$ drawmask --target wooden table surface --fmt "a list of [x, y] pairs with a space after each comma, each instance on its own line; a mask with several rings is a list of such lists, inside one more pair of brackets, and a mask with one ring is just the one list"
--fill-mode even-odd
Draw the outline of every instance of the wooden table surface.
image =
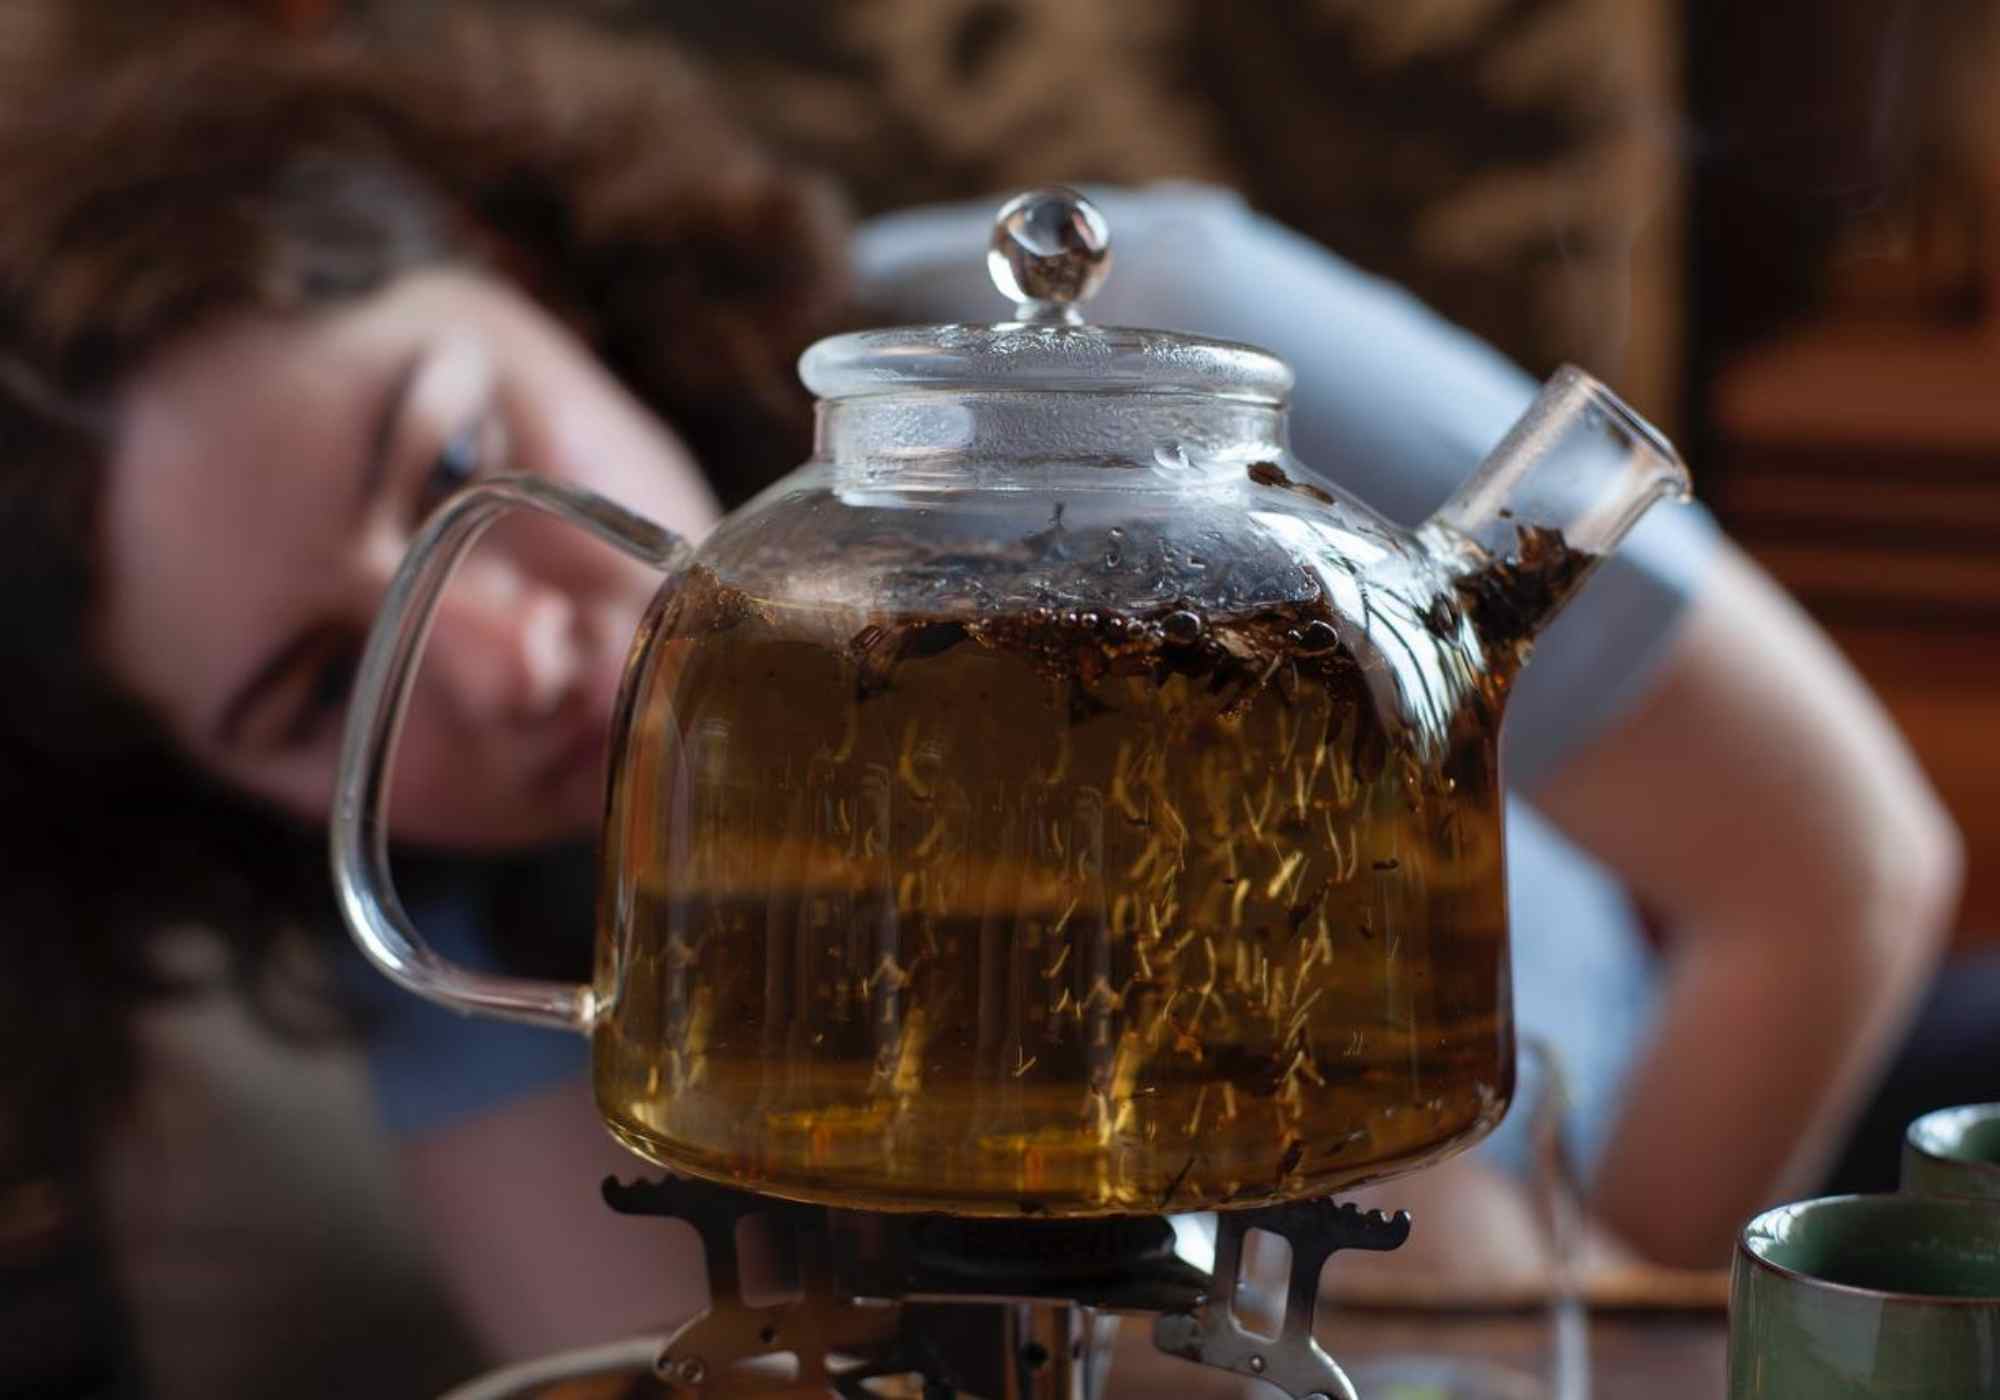
[[[1726, 1378], [1726, 1316], [1713, 1309], [1622, 1309], [1592, 1311], [1588, 1323], [1589, 1400], [1723, 1400]], [[1546, 1316], [1532, 1313], [1427, 1313], [1359, 1310], [1344, 1313], [1324, 1330], [1324, 1341], [1360, 1386], [1362, 1400], [1432, 1400], [1436, 1390], [1367, 1385], [1369, 1362], [1392, 1357], [1474, 1357], [1546, 1378], [1551, 1330]], [[1121, 1331], [1106, 1400], [1168, 1395], [1174, 1400], [1277, 1400], [1275, 1389], [1161, 1355], [1151, 1347], [1148, 1327], [1136, 1319]], [[505, 1394], [539, 1400], [660, 1400], [677, 1395], [638, 1365], [595, 1377], [506, 1390]], [[1560, 1400], [1553, 1391], [1539, 1390], [1536, 1400]]]
[[1723, 1312], [1708, 1314], [1602, 1314], [1591, 1319], [1593, 1396], [1622, 1400], [1701, 1400], [1724, 1397], [1726, 1383], [1727, 1319]]
[[[1636, 1288], [1607, 1292], [1607, 1304], [1583, 1309], [1590, 1400], [1723, 1400], [1726, 1380], [1727, 1324], [1724, 1276], [1683, 1276], [1647, 1296]], [[1547, 1306], [1423, 1307], [1323, 1304], [1316, 1332], [1327, 1351], [1348, 1370], [1364, 1400], [1430, 1400], [1437, 1392], [1413, 1385], [1400, 1388], [1369, 1385], [1371, 1363], [1393, 1358], [1433, 1362], [1456, 1358], [1495, 1364], [1517, 1374], [1541, 1379], [1543, 1387], [1522, 1392], [1542, 1400], [1569, 1400], [1553, 1390], [1557, 1331]], [[1159, 1355], [1151, 1348], [1147, 1324], [1134, 1319], [1122, 1330], [1112, 1371], [1108, 1400], [1169, 1395], [1175, 1400], [1277, 1400], [1274, 1389]]]
[[[1592, 1312], [1587, 1319], [1588, 1396], [1595, 1400], [1720, 1400], [1724, 1394], [1727, 1330], [1725, 1313], [1678, 1310], [1664, 1311], [1621, 1310]], [[1355, 1314], [1326, 1329], [1325, 1343], [1354, 1377], [1363, 1400], [1419, 1400], [1425, 1393], [1416, 1386], [1385, 1396], [1367, 1385], [1369, 1361], [1383, 1356], [1464, 1357], [1501, 1364], [1511, 1371], [1553, 1382], [1552, 1329], [1547, 1317], [1530, 1314], [1479, 1316]]]
[[[1540, 1383], [1493, 1396], [1500, 1400], [1722, 1400], [1726, 1387], [1727, 1273], [1655, 1271], [1643, 1268], [1596, 1273], [1584, 1283], [1585, 1299], [1570, 1306], [1583, 1323], [1587, 1389], [1556, 1390], [1558, 1327], [1545, 1297], [1524, 1295], [1502, 1300], [1448, 1295], [1414, 1287], [1376, 1288], [1369, 1298], [1323, 1299], [1315, 1328], [1322, 1345], [1349, 1373], [1364, 1400], [1438, 1400], [1435, 1386], [1384, 1384], [1370, 1366], [1394, 1359], [1432, 1365], [1453, 1358], [1488, 1363]], [[1121, 1320], [1104, 1400], [1279, 1400], [1280, 1393], [1268, 1385], [1163, 1354], [1153, 1346], [1150, 1319], [1136, 1315]], [[630, 1360], [590, 1379], [506, 1389], [492, 1393], [546, 1400], [686, 1400], [648, 1374], [652, 1347], [641, 1345]], [[1276, 1316], [1239, 1317], [1248, 1328], [1275, 1330]], [[763, 1394], [808, 1400], [807, 1391], [791, 1386]], [[739, 1398], [748, 1392], [724, 1387]]]

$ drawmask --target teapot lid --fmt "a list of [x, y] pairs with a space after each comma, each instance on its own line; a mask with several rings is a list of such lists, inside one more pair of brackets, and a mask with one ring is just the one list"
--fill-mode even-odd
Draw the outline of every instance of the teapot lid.
[[1015, 195], [998, 212], [987, 256], [988, 271], [1001, 295], [1015, 303], [1014, 320], [999, 323], [910, 326], [843, 334], [817, 342], [800, 358], [800, 377], [817, 397], [828, 399], [908, 389], [1196, 393], [1282, 406], [1294, 382], [1290, 368], [1274, 355], [1251, 346], [1157, 330], [1095, 326], [1085, 322], [1079, 308], [1101, 288], [1111, 262], [1109, 232], [1102, 214], [1081, 193], [1052, 185]]

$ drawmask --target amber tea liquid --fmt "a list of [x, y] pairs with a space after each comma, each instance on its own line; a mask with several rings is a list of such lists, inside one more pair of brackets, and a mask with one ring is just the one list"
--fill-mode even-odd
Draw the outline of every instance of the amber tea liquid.
[[900, 618], [842, 631], [695, 578], [664, 614], [613, 792], [603, 916], [612, 921], [596, 1050], [597, 1098], [620, 1139], [655, 1162], [760, 1191], [862, 1208], [1065, 1214], [1185, 1211], [1319, 1193], [1422, 1163], [1497, 1122], [1511, 1092], [1512, 1060], [1492, 701], [1475, 660], [1421, 677], [1434, 723], [1426, 734], [1385, 731], [1375, 693], [1397, 683], [1396, 660], [1305, 607], [1223, 619], [1180, 612], [1128, 618], [1035, 611], [978, 624]]

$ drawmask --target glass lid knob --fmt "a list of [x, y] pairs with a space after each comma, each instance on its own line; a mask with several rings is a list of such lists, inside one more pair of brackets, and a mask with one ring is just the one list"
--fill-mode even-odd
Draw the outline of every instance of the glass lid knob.
[[1081, 325], [1079, 305], [1093, 296], [1101, 286], [1110, 264], [1109, 232], [1103, 216], [1083, 195], [1068, 187], [1052, 186], [1027, 191], [1008, 201], [998, 212], [988, 254], [988, 271], [1000, 293], [1016, 303], [1017, 321]]

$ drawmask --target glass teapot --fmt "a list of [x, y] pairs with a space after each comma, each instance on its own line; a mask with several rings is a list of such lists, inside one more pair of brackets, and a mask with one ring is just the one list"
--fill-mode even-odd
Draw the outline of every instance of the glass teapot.
[[[1103, 219], [1080, 195], [1056, 188], [1023, 194], [1001, 210], [988, 262], [1013, 320], [844, 334], [811, 347], [800, 372], [819, 399], [815, 455], [693, 547], [610, 502], [530, 477], [476, 484], [440, 509], [410, 551], [369, 639], [343, 750], [333, 832], [335, 880], [352, 933], [385, 974], [448, 1007], [588, 1033], [599, 1109], [620, 1141], [662, 1166], [769, 1194], [854, 1208], [1074, 1216], [1202, 1210], [1313, 1195], [1420, 1166], [1476, 1141], [1507, 1109], [1514, 1065], [1497, 742], [1503, 702], [1533, 638], [1649, 505], [1688, 486], [1673, 449], [1597, 382], [1563, 369], [1457, 495], [1414, 533], [1390, 523], [1295, 461], [1286, 447], [1287, 366], [1250, 346], [1085, 324], [1079, 312], [1109, 264]], [[658, 566], [667, 576], [633, 644], [619, 701], [602, 839], [596, 972], [589, 986], [474, 973], [440, 959], [410, 924], [389, 881], [385, 811], [397, 727], [432, 610], [454, 564], [497, 514], [520, 506], [555, 514]]]

